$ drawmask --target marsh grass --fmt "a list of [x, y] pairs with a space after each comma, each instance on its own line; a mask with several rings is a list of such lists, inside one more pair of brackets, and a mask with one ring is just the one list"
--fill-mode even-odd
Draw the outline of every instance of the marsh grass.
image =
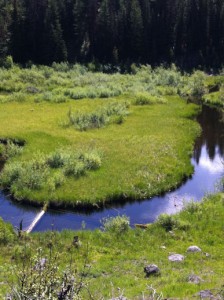
[[86, 114], [79, 112], [73, 113], [70, 108], [68, 112], [69, 125], [73, 125], [77, 130], [84, 131], [90, 129], [99, 128], [103, 127], [109, 123], [112, 123], [119, 124], [123, 123], [124, 119], [128, 114], [128, 112], [127, 108], [129, 107], [129, 103], [125, 102], [112, 102], [102, 108], [98, 111], [93, 112]]
[[134, 104], [137, 105], [142, 105], [159, 104], [163, 104], [167, 103], [167, 101], [164, 97], [158, 96], [154, 96], [148, 93], [144, 92], [145, 93], [141, 92], [143, 93], [137, 93], [135, 96]]
[[[65, 180], [65, 176], [72, 176], [76, 178], [85, 175], [87, 171], [99, 169], [101, 165], [101, 158], [97, 151], [93, 151], [85, 153], [81, 152], [76, 153], [69, 150], [61, 149], [63, 150], [58, 150], [46, 157], [46, 156], [40, 153], [36, 154], [30, 161], [24, 161], [20, 163], [16, 162], [11, 162], [6, 165], [0, 176], [2, 187], [11, 191], [15, 199], [20, 200], [26, 198], [30, 191], [45, 189], [53, 192], [63, 184]], [[54, 172], [50, 169], [61, 169], [58, 171]]]

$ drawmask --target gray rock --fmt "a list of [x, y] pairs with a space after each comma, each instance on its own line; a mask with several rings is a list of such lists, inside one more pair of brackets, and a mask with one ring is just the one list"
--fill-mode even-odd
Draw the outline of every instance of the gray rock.
[[201, 252], [201, 249], [197, 246], [190, 246], [187, 250], [187, 252]]
[[158, 274], [160, 273], [160, 270], [157, 265], [153, 264], [149, 264], [151, 265], [146, 265], [148, 266], [144, 267], [144, 272], [145, 272], [147, 277], [151, 275]]
[[210, 299], [213, 295], [211, 291], [209, 290], [203, 290], [198, 293], [198, 294], [200, 297], [201, 298], [209, 298]]
[[173, 254], [168, 257], [169, 261], [176, 262], [180, 262], [184, 260], [184, 256], [179, 254]]
[[189, 275], [188, 280], [188, 282], [196, 284], [199, 284], [202, 280], [199, 276], [192, 274], [194, 275]]

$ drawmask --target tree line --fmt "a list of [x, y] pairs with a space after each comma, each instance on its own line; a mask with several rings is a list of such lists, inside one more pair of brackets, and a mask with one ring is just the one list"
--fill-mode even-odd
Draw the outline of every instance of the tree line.
[[189, 68], [201, 66], [214, 67], [220, 67], [224, 61], [224, 0], [218, 0], [37, 0], [0, 0], [0, 53], [1, 59], [10, 54], [15, 61], [23, 64], [29, 61], [39, 64], [50, 64], [54, 62], [67, 61], [71, 63], [95, 61], [105, 64], [137, 63], [160, 64], [173, 62], [182, 67]]

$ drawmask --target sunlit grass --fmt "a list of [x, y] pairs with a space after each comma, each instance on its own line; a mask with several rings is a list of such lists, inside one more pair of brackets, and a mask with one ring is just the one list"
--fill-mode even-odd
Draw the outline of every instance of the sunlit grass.
[[[194, 171], [189, 161], [194, 141], [199, 131], [198, 125], [191, 118], [197, 112], [197, 107], [191, 104], [187, 104], [178, 97], [171, 96], [167, 98], [168, 103], [142, 107], [130, 106], [128, 116], [123, 124], [114, 124], [98, 129], [81, 132], [72, 127], [62, 126], [67, 119], [67, 113], [69, 109], [75, 112], [81, 111], [85, 113], [102, 109], [105, 105], [103, 100], [93, 100], [71, 101], [59, 104], [51, 104], [44, 102], [34, 104], [29, 102], [19, 103], [9, 103], [1, 104], [0, 116], [1, 120], [0, 137], [18, 138], [26, 142], [22, 154], [13, 158], [13, 161], [19, 161], [30, 160], [38, 152], [46, 154], [68, 145], [75, 150], [96, 149], [102, 153], [102, 163], [101, 168], [86, 175], [76, 180], [69, 178], [54, 192], [49, 194], [46, 190], [34, 191], [25, 195], [29, 200], [42, 203], [48, 201], [57, 203], [58, 199], [66, 205], [75, 206], [76, 201], [91, 205], [95, 203], [99, 204], [117, 199], [135, 199], [144, 198], [172, 188], [178, 185], [185, 177], [190, 175]], [[128, 97], [118, 97], [117, 101], [129, 100]]]

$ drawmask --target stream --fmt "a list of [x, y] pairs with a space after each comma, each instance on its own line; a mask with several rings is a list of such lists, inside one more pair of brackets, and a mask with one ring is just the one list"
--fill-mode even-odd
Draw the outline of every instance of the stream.
[[[194, 150], [191, 161], [194, 167], [194, 173], [191, 178], [187, 179], [181, 186], [174, 191], [165, 193], [165, 195], [152, 197], [154, 198], [123, 204], [116, 204], [103, 210], [85, 213], [80, 213], [69, 211], [48, 209], [47, 211], [35, 226], [33, 231], [45, 231], [53, 228], [54, 230], [73, 229], [77, 230], [83, 228], [84, 223], [86, 229], [100, 228], [101, 224], [100, 220], [106, 217], [112, 217], [125, 214], [130, 217], [131, 226], [137, 223], [153, 223], [161, 213], [173, 214], [181, 210], [186, 202], [191, 201], [199, 201], [207, 194], [223, 190], [223, 185], [221, 185], [220, 180], [224, 174], [224, 123], [223, 116], [220, 110], [206, 106], [202, 106], [202, 110], [197, 119], [202, 128], [202, 133], [195, 143]], [[23, 220], [23, 228], [27, 229], [40, 211], [40, 208], [36, 208], [29, 205], [24, 205], [10, 200], [10, 197], [0, 191], [0, 216], [6, 221], [10, 222], [15, 226], [19, 226], [20, 221]]]

